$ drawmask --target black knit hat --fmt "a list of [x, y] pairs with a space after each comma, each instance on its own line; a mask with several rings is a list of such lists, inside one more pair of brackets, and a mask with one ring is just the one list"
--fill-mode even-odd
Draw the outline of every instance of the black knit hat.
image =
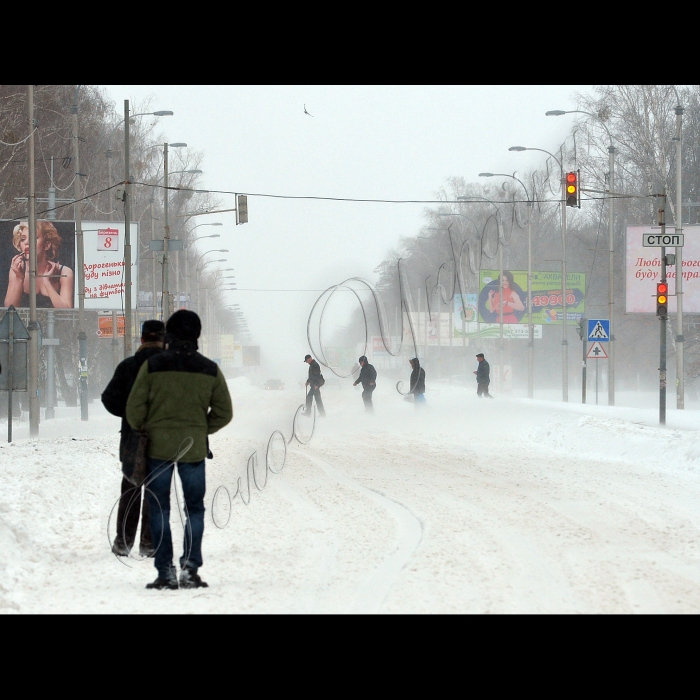
[[166, 324], [165, 329], [167, 334], [178, 340], [195, 341], [199, 338], [201, 331], [201, 322], [199, 317], [195, 312], [185, 309], [180, 309], [171, 315]]
[[363, 361], [367, 362], [367, 357], [364, 355], [358, 359], [358, 362], [362, 362]]
[[312, 358], [312, 356], [308, 354], [307, 354], [304, 359], [304, 362], [307, 362], [307, 360]]
[[143, 322], [141, 329], [141, 338], [146, 341], [163, 341], [165, 334], [165, 324], [159, 320], [147, 320]]

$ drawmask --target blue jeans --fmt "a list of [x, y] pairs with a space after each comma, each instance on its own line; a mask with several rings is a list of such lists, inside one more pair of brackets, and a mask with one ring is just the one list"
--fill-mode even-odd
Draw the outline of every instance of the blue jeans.
[[[146, 485], [150, 509], [151, 532], [153, 545], [156, 549], [154, 563], [160, 578], [167, 578], [173, 568], [173, 550], [170, 523], [170, 494], [174, 463], [164, 460], [149, 458], [147, 463], [149, 476]], [[181, 569], [187, 567], [196, 572], [202, 565], [201, 546], [204, 528], [205, 460], [195, 463], [178, 462], [178, 472], [182, 485], [185, 502], [187, 519], [184, 530], [183, 556], [179, 559]]]
[[415, 393], [414, 396], [414, 405], [418, 406], [423, 405], [427, 404], [426, 403], [425, 397], [423, 393]]

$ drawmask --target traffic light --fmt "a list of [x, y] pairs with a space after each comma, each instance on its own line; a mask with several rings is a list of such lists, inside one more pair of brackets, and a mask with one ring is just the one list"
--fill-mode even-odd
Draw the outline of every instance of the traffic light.
[[241, 224], [249, 222], [248, 221], [247, 195], [237, 195], [236, 224]]
[[667, 318], [668, 308], [668, 286], [666, 282], [657, 283], [657, 302], [656, 315], [663, 318]]
[[578, 331], [580, 339], [582, 340], [586, 337], [587, 325], [587, 320], [584, 318], [580, 318], [578, 326]]
[[580, 207], [579, 180], [577, 172], [573, 171], [574, 172], [568, 172], [565, 177], [566, 195], [566, 205], [573, 207]]

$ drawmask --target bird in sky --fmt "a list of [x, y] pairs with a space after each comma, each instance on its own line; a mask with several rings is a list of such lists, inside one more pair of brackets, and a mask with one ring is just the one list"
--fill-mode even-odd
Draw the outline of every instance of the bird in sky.
[[305, 106], [305, 103], [304, 106], [304, 113], [309, 116], [313, 117], [315, 115], [311, 115], [307, 110]]

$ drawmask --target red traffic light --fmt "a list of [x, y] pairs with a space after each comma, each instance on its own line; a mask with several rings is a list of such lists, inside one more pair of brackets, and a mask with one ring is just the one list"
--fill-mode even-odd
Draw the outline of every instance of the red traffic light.
[[579, 207], [579, 197], [578, 172], [568, 172], [565, 177], [566, 201], [567, 206]]
[[656, 315], [662, 318], [666, 318], [668, 313], [668, 284], [665, 282], [657, 283], [657, 292]]

